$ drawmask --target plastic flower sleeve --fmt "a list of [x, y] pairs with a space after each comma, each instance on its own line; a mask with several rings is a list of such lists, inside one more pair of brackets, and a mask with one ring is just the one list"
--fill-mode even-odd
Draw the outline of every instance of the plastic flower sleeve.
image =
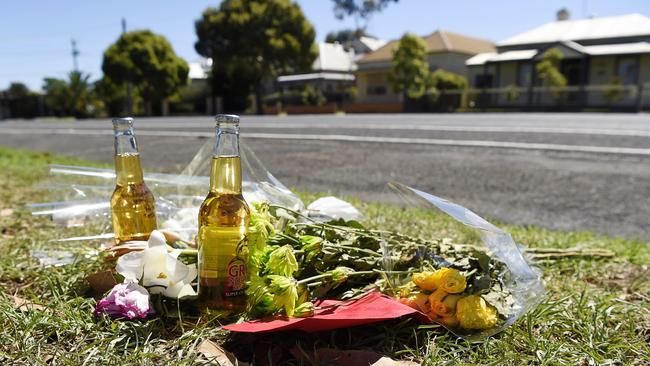
[[[540, 273], [527, 262], [517, 245], [509, 234], [493, 225], [467, 208], [433, 195], [399, 183], [392, 182], [387, 185], [391, 191], [397, 194], [408, 207], [428, 210], [437, 209], [454, 220], [460, 226], [458, 230], [467, 232], [463, 236], [472, 237], [474, 233], [480, 240], [472, 245], [483, 246], [492, 260], [500, 262], [505, 266], [503, 271], [499, 272], [498, 285], [508, 296], [509, 301], [499, 305], [506, 308], [498, 310], [508, 315], [502, 317], [501, 321], [493, 328], [477, 331], [442, 325], [455, 334], [469, 340], [477, 340], [498, 333], [512, 324], [523, 315], [538, 305], [543, 299], [545, 292]], [[386, 258], [385, 265], [391, 267], [393, 262], [389, 260], [391, 251], [390, 245], [384, 248]]]
[[[115, 186], [115, 171], [111, 168], [101, 168], [78, 166], [50, 165], [50, 178], [40, 186], [47, 190], [54, 201], [28, 204], [33, 215], [49, 217], [60, 226], [69, 228], [78, 227], [92, 227], [97, 231], [92, 236], [69, 236], [61, 240], [69, 241], [76, 240], [106, 239], [112, 237], [112, 226], [110, 216], [110, 198]], [[159, 228], [176, 231], [186, 240], [191, 240], [197, 231], [197, 222], [198, 210], [208, 191], [210, 164], [214, 142], [214, 137], [206, 140], [187, 166], [179, 174], [145, 172], [144, 177], [146, 184], [154, 194]], [[268, 171], [251, 150], [242, 142], [241, 146], [243, 178], [243, 194], [248, 201], [264, 200], [301, 211], [305, 207], [301, 200]]]

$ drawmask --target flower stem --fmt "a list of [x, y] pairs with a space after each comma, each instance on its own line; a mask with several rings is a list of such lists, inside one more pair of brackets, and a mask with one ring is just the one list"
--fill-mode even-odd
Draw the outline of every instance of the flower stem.
[[[361, 275], [376, 274], [380, 273], [389, 274], [399, 274], [410, 273], [413, 271], [389, 271], [373, 270], [371, 271], [359, 271], [351, 272], [347, 273], [347, 276]], [[296, 283], [298, 285], [308, 284], [314, 281], [326, 278], [332, 277], [332, 274], [328, 272], [307, 278], [301, 280]]]

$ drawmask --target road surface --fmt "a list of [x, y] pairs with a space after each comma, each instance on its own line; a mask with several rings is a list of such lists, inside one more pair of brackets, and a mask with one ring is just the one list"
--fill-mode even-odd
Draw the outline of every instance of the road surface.
[[[650, 240], [650, 116], [627, 114], [450, 114], [404, 115], [291, 116], [244, 116], [241, 125], [243, 141], [254, 150], [270, 171], [287, 185], [305, 190], [360, 196], [365, 199], [386, 199], [385, 183], [395, 180], [455, 201], [487, 217], [515, 224], [531, 224], [559, 230], [591, 230], [611, 235]], [[112, 162], [113, 147], [110, 120], [62, 121], [0, 121], [0, 145], [27, 148], [83, 157], [102, 162]], [[210, 117], [170, 117], [166, 118], [137, 118], [136, 131], [145, 166], [179, 172], [213, 132], [214, 124]]]

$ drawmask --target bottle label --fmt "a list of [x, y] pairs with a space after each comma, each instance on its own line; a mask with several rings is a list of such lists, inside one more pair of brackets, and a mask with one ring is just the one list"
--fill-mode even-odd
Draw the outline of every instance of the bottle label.
[[226, 284], [224, 290], [224, 297], [230, 297], [243, 295], [247, 279], [247, 270], [246, 265], [244, 261], [238, 257], [236, 257], [228, 264], [227, 275], [227, 279]]
[[206, 278], [218, 279], [223, 284], [224, 296], [229, 297], [243, 295], [247, 279], [246, 257], [247, 251], [247, 241], [242, 229], [238, 227], [205, 227], [200, 228], [199, 237], [201, 245], [199, 252], [199, 273], [201, 277]]

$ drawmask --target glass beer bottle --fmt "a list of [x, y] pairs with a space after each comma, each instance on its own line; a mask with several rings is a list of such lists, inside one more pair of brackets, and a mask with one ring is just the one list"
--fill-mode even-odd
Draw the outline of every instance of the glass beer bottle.
[[115, 158], [116, 186], [111, 199], [111, 209], [113, 228], [117, 244], [133, 240], [148, 240], [151, 232], [157, 228], [154, 200], [153, 195], [144, 182], [142, 170], [134, 132], [132, 118], [117, 118], [113, 120], [115, 146]]
[[242, 177], [239, 144], [239, 115], [216, 115], [216, 142], [211, 163], [210, 190], [199, 210], [198, 259], [199, 282], [198, 287], [198, 303], [200, 308], [216, 310], [220, 315], [232, 315], [244, 311], [247, 303], [245, 288], [248, 277], [246, 265], [248, 254], [246, 235], [250, 215], [249, 208], [242, 195]]

